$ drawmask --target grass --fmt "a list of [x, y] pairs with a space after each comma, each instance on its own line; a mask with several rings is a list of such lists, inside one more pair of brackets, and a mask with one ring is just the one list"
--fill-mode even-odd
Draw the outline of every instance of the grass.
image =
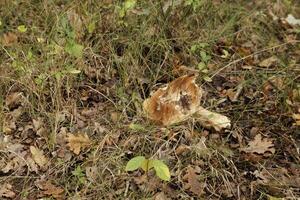
[[[197, 195], [185, 188], [183, 176], [188, 166], [199, 166], [199, 180], [205, 184], [203, 199], [267, 199], [269, 194], [275, 197], [291, 197], [296, 199], [300, 194], [295, 185], [288, 181], [278, 186], [271, 181], [267, 184], [260, 184], [255, 172], [266, 168], [271, 174], [274, 167], [286, 168], [291, 178], [299, 168], [299, 157], [296, 144], [299, 140], [299, 134], [290, 116], [297, 111], [299, 95], [291, 95], [299, 91], [299, 32], [271, 18], [269, 11], [283, 18], [291, 12], [298, 19], [299, 4], [295, 1], [259, 1], [255, 2], [237, 1], [194, 1], [190, 5], [182, 3], [163, 12], [165, 1], [142, 1], [137, 3], [134, 9], [126, 10], [122, 1], [72, 1], [68, 0], [42, 1], [0, 1], [0, 42], [0, 123], [0, 151], [2, 162], [7, 163], [10, 155], [3, 142], [5, 137], [12, 143], [25, 144], [24, 151], [28, 150], [30, 145], [37, 146], [44, 151], [51, 164], [45, 171], [31, 172], [25, 167], [5, 173], [0, 172], [0, 182], [11, 184], [19, 199], [35, 199], [40, 192], [33, 182], [44, 177], [64, 189], [66, 198], [80, 196], [84, 199], [147, 199], [162, 191], [173, 199], [196, 199]], [[232, 118], [232, 129], [219, 133], [205, 129], [191, 120], [176, 126], [164, 128], [155, 126], [144, 117], [141, 104], [154, 89], [174, 79], [173, 67], [177, 62], [195, 69], [202, 60], [201, 50], [211, 57], [206, 65], [208, 72], [201, 73], [198, 82], [207, 92], [203, 105]], [[138, 155], [162, 159], [169, 167], [173, 176], [168, 184], [161, 182], [150, 175], [148, 181], [139, 184], [135, 178], [142, 176], [140, 170], [129, 174], [124, 171], [127, 160]], [[249, 156], [239, 151], [239, 145], [245, 145], [254, 137], [250, 130], [254, 127], [258, 128], [260, 133], [275, 140], [276, 153], [266, 157], [257, 155]], [[72, 154], [61, 139], [63, 132], [86, 132], [94, 143], [79, 155]], [[221, 92], [236, 88], [240, 83], [243, 88], [237, 102], [232, 102]], [[279, 56], [280, 62], [272, 68], [260, 68], [259, 62], [273, 55]], [[33, 133], [28, 131], [33, 119], [42, 121], [46, 130], [40, 135], [33, 129]], [[14, 92], [22, 92], [22, 99], [9, 105], [7, 97]], [[4, 35], [8, 33], [14, 33], [18, 39], [10, 44], [4, 44]], [[17, 125], [10, 135], [4, 129], [9, 120]], [[180, 155], [175, 152], [180, 145], [185, 145], [190, 148]], [[83, 182], [73, 173], [79, 166], [82, 170]], [[199, 143], [202, 137], [206, 138], [206, 150], [202, 152]], [[142, 130], [130, 129], [131, 122], [143, 126]], [[278, 77], [282, 83], [271, 83], [270, 77]], [[24, 24], [28, 31], [21, 33], [17, 28]], [[224, 48], [229, 53], [228, 57], [222, 58]], [[212, 77], [211, 82], [204, 81], [203, 76]], [[94, 175], [88, 174], [87, 169], [94, 169]], [[16, 109], [21, 110], [19, 115], [15, 114]], [[191, 46], [198, 46], [194, 52]]]

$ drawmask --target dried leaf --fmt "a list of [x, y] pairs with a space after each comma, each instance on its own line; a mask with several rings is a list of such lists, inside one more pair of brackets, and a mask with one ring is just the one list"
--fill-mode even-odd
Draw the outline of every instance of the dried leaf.
[[278, 59], [276, 56], [272, 56], [272, 57], [266, 59], [260, 62], [259, 65], [261, 67], [265, 67], [267, 68], [272, 66], [277, 63], [278, 63], [279, 60]]
[[279, 167], [277, 168], [265, 168], [260, 171], [255, 170], [253, 174], [258, 178], [259, 178], [258, 181], [259, 184], [262, 184], [275, 187], [279, 187], [284, 186], [300, 188], [300, 177], [297, 175], [290, 174], [288, 170], [284, 168]]
[[5, 34], [0, 38], [0, 42], [4, 45], [2, 46], [10, 46], [17, 42], [18, 38], [17, 35], [11, 32], [9, 32]]
[[295, 123], [293, 123], [297, 126], [300, 126], [300, 114], [293, 114], [293, 116], [292, 116], [295, 121]]
[[30, 173], [31, 172], [36, 172], [37, 174], [38, 170], [38, 167], [35, 161], [30, 157], [26, 158], [26, 161], [28, 165]]
[[14, 199], [16, 195], [15, 192], [12, 191], [12, 186], [11, 184], [5, 183], [4, 185], [0, 185], [0, 197], [13, 199], [13, 197]]
[[160, 192], [156, 194], [154, 198], [154, 200], [169, 200], [171, 199], [167, 197], [164, 192]]
[[197, 174], [197, 169], [196, 171], [193, 167], [189, 166], [187, 169], [186, 173], [182, 179], [188, 182], [184, 183], [184, 189], [187, 189], [193, 193], [199, 196], [203, 194], [204, 194], [204, 183], [202, 183], [198, 180], [199, 176]]
[[33, 157], [33, 159], [37, 165], [38, 164], [41, 167], [45, 167], [48, 162], [47, 158], [44, 155], [43, 151], [38, 149], [39, 148], [33, 147], [35, 146], [30, 146], [30, 151]]
[[255, 136], [254, 140], [249, 142], [247, 147], [240, 149], [243, 151], [247, 153], [251, 153], [264, 154], [266, 152], [271, 152], [273, 154], [275, 153], [275, 149], [271, 139], [266, 138], [262, 138], [261, 134], [259, 134]]
[[67, 138], [68, 144], [67, 144], [70, 148], [70, 150], [74, 152], [77, 156], [80, 153], [81, 149], [88, 147], [91, 143], [91, 142], [87, 134], [82, 133], [76, 134], [78, 135], [71, 134], [69, 133]]
[[6, 97], [5, 102], [6, 106], [10, 108], [19, 106], [21, 104], [22, 92], [15, 92], [10, 94]]
[[63, 188], [59, 187], [58, 187], [54, 185], [49, 181], [40, 181], [37, 183], [37, 187], [41, 189], [42, 191], [43, 189], [43, 194], [48, 196], [52, 196], [57, 199], [62, 198], [62, 197], [64, 190]]
[[176, 148], [175, 153], [178, 155], [182, 154], [190, 150], [191, 148], [188, 146], [183, 144], [181, 145], [180, 146]]
[[176, 76], [180, 76], [184, 74], [195, 74], [199, 73], [199, 71], [194, 69], [190, 67], [188, 67], [184, 65], [175, 65], [173, 68], [172, 73]]

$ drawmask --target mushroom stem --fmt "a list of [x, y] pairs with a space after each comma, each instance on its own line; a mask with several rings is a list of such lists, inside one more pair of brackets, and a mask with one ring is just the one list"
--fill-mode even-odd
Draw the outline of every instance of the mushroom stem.
[[231, 125], [230, 119], [225, 116], [218, 113], [212, 112], [200, 106], [199, 107], [199, 108], [195, 115], [196, 120], [199, 121], [200, 124], [205, 127], [215, 127], [213, 128], [217, 131], [219, 131], [224, 128], [229, 128]]

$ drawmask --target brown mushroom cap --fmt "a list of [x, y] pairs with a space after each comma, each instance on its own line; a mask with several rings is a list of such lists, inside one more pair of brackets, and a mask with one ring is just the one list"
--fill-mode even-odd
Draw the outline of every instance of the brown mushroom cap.
[[194, 113], [198, 111], [198, 107], [200, 106], [200, 101], [203, 93], [201, 88], [195, 84], [196, 75], [185, 75], [176, 79], [163, 88], [158, 89], [152, 96], [144, 101], [143, 106], [144, 110], [149, 118], [161, 124], [166, 125], [170, 125], [184, 120]]

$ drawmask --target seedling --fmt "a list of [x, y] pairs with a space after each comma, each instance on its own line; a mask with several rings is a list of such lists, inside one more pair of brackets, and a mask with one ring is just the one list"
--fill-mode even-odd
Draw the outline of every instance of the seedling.
[[134, 171], [138, 169], [139, 168], [143, 169], [146, 173], [151, 169], [154, 168], [155, 171], [157, 176], [161, 179], [165, 181], [169, 181], [170, 179], [170, 174], [168, 166], [161, 161], [162, 160], [152, 159], [147, 159], [143, 156], [137, 156], [133, 158], [127, 163], [125, 170], [128, 171]]

